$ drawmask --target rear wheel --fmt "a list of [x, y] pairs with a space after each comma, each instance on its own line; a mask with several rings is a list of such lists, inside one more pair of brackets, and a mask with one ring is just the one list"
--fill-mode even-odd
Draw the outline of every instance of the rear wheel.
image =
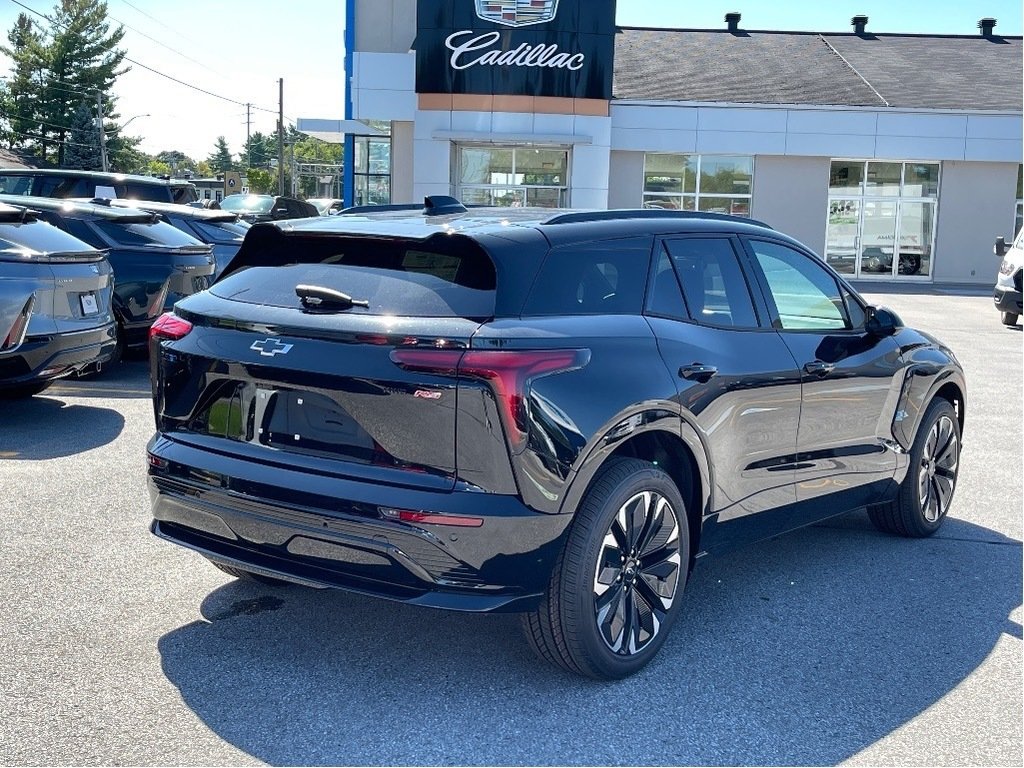
[[1001, 315], [1002, 323], [1007, 326], [1015, 326], [1017, 323], [1019, 315], [1017, 313], [1007, 312], [1002, 312]]
[[927, 409], [910, 454], [910, 466], [895, 501], [869, 508], [869, 518], [879, 530], [909, 537], [926, 537], [939, 529], [950, 507], [958, 477], [960, 444], [960, 426], [954, 407], [945, 399], [935, 399]]
[[679, 611], [690, 556], [685, 506], [677, 487], [666, 473], [647, 462], [634, 459], [615, 460], [595, 480], [579, 509], [541, 605], [534, 611], [523, 616], [524, 631], [533, 650], [542, 658], [573, 672], [600, 679], [618, 679], [637, 672], [656, 655]]
[[252, 581], [264, 584], [278, 586], [290, 586], [291, 582], [284, 580], [262, 575], [239, 568], [230, 566], [211, 560], [210, 562], [217, 568], [227, 574], [239, 579], [244, 580]]
[[0, 399], [21, 399], [31, 397], [42, 392], [52, 384], [51, 380], [34, 382], [13, 387], [4, 388], [0, 388]]

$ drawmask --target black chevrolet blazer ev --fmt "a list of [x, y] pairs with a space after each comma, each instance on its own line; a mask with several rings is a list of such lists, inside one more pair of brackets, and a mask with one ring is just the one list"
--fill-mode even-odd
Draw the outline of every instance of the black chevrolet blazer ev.
[[255, 225], [234, 261], [211, 289], [182, 300], [153, 326], [150, 339], [156, 432], [147, 449], [155, 535], [195, 550], [235, 577], [345, 589], [414, 604], [468, 611], [521, 611], [527, 639], [540, 657], [587, 676], [616, 679], [637, 671], [657, 653], [678, 613], [687, 576], [697, 558], [863, 507], [881, 530], [918, 538], [936, 532], [950, 508], [957, 477], [965, 407], [964, 373], [949, 348], [927, 334], [905, 327], [892, 311], [870, 305], [801, 244], [755, 221], [711, 214], [658, 211], [563, 212], [537, 209], [464, 209], [451, 199], [429, 199], [423, 212], [394, 211]]

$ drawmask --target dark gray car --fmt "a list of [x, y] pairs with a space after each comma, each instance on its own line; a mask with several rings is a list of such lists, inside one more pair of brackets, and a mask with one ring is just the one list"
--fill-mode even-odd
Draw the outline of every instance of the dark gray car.
[[215, 279], [236, 254], [240, 247], [247, 231], [251, 225], [234, 213], [223, 210], [199, 208], [188, 205], [140, 201], [111, 200], [110, 204], [117, 207], [130, 207], [158, 214], [171, 225], [212, 247], [216, 264]]
[[22, 208], [0, 204], [0, 397], [27, 397], [42, 391], [53, 381], [109, 359], [115, 350], [115, 324], [112, 312], [113, 273], [104, 252], [37, 218], [35, 213]]

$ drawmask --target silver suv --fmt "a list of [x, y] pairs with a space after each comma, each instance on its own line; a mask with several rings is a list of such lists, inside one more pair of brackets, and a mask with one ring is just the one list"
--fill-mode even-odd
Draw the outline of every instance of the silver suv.
[[28, 209], [0, 204], [0, 398], [27, 397], [42, 392], [52, 381], [108, 360], [115, 350], [115, 325], [111, 307], [113, 275], [104, 253], [46, 222], [37, 220], [34, 212]]

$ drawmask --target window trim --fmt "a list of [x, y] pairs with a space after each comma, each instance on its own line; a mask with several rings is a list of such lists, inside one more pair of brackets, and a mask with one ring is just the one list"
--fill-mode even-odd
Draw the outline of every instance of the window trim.
[[[802, 329], [781, 327], [781, 317], [766, 277], [758, 262], [753, 246], [753, 242], [765, 242], [785, 247], [803, 256], [819, 267], [824, 269], [836, 284], [837, 289], [845, 289], [865, 313], [868, 306], [856, 290], [851, 286], [826, 262], [811, 252], [790, 242], [768, 236], [754, 236], [740, 235], [740, 239], [745, 250], [767, 309], [772, 328], [780, 333], [795, 333], [802, 334], [862, 336], [866, 330], [862, 327], [856, 328], [852, 327], [851, 315], [844, 299], [845, 321], [847, 327], [843, 329]], [[838, 292], [842, 300], [842, 290]]]
[[[465, 141], [452, 143], [451, 164], [452, 194], [456, 199], [463, 200], [463, 190], [485, 190], [489, 192], [497, 190], [510, 191], [523, 190], [525, 199], [529, 190], [555, 190], [558, 194], [559, 208], [571, 207], [573, 154], [571, 146], [558, 144], [531, 144], [527, 145]], [[484, 149], [512, 151], [512, 176], [516, 175], [516, 153], [520, 150], [550, 150], [564, 153], [566, 157], [563, 185], [504, 184], [464, 183], [461, 180], [462, 149]]]

